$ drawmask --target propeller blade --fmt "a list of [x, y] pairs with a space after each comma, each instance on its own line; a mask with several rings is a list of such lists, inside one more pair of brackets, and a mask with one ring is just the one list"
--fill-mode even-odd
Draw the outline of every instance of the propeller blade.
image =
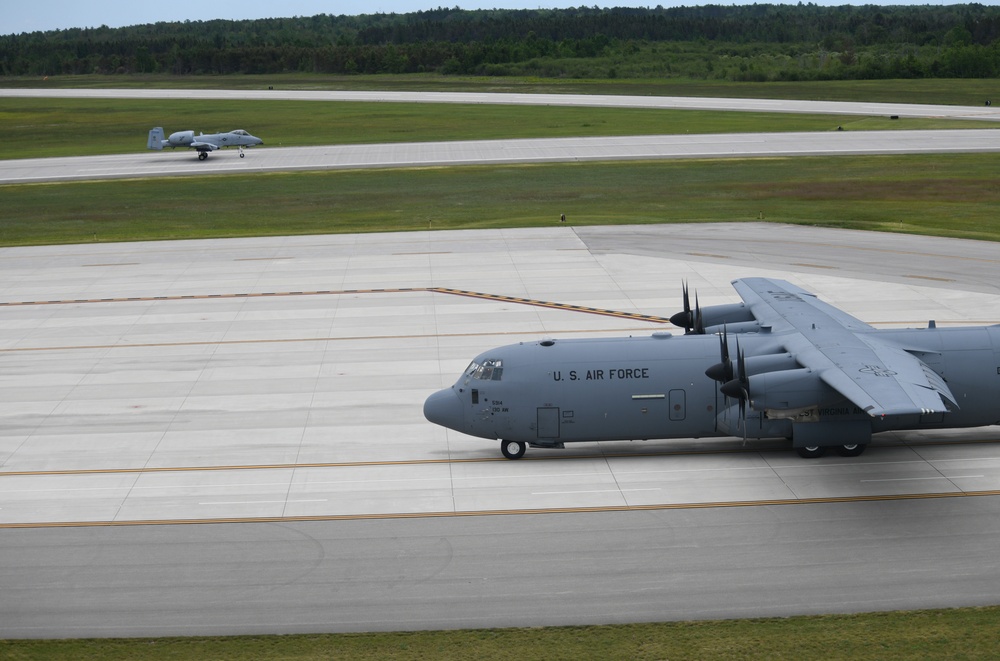
[[738, 377], [741, 394], [739, 401], [739, 411], [740, 423], [742, 427], [744, 444], [746, 443], [747, 437], [746, 409], [749, 398], [749, 376], [746, 370], [745, 353], [740, 347], [737, 339], [737, 361], [739, 373]]
[[688, 286], [686, 279], [682, 283], [682, 292], [683, 310], [673, 315], [669, 320], [676, 326], [684, 328], [686, 334], [690, 334], [693, 323]]
[[723, 365], [725, 380], [727, 382], [733, 379], [735, 375], [734, 374], [733, 365], [730, 357], [728, 341], [728, 335], [726, 326], [724, 324], [723, 328], [723, 332], [720, 338], [721, 361]]
[[749, 389], [750, 385], [749, 380], [749, 375], [746, 369], [746, 361], [745, 352], [739, 347], [737, 343], [739, 376], [738, 377], [741, 388], [744, 393], [744, 398], [749, 400]]
[[727, 329], [724, 325], [723, 331], [720, 335], [720, 362], [709, 367], [705, 372], [708, 377], [722, 384], [730, 383], [735, 378], [733, 365], [729, 350]]
[[687, 281], [682, 281], [682, 290], [683, 310], [670, 317], [670, 322], [677, 326], [684, 328], [686, 334], [705, 334], [705, 329], [704, 318], [698, 298], [697, 291], [695, 294], [695, 304], [693, 310], [691, 305], [689, 288]]

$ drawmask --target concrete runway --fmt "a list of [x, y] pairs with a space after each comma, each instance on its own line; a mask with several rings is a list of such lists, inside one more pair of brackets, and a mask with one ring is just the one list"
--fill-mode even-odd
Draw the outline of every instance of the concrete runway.
[[238, 174], [285, 171], [533, 163], [694, 158], [734, 158], [821, 155], [920, 154], [1000, 151], [1000, 129], [959, 129], [947, 130], [729, 134], [535, 139], [325, 146], [290, 148], [259, 147], [247, 150], [243, 159], [232, 148], [215, 152], [205, 161], [198, 161], [194, 150], [138, 151], [133, 154], [55, 158], [0, 160], [0, 184], [211, 174]]
[[[861, 458], [803, 461], [780, 443], [729, 440], [586, 444], [561, 452], [530, 449], [525, 461], [507, 462], [494, 444], [437, 428], [421, 419], [422, 398], [452, 381], [478, 351], [523, 337], [637, 334], [659, 329], [658, 323], [530, 304], [543, 300], [645, 315], [667, 315], [679, 307], [679, 282], [688, 279], [705, 305], [738, 300], [728, 281], [753, 274], [785, 277], [876, 326], [1000, 322], [1000, 264], [990, 243], [742, 223], [738, 224], [449, 232], [10, 248], [0, 254], [0, 637], [127, 636], [512, 626], [753, 616], [990, 604], [999, 602], [1000, 434], [995, 430], [881, 436]], [[460, 295], [451, 290], [530, 299], [526, 301]]]
[[269, 90], [147, 89], [0, 89], [0, 98], [87, 98], [225, 100], [265, 101], [270, 100], [378, 102], [395, 103], [428, 103], [602, 107], [700, 110], [714, 110], [732, 112], [763, 112], [837, 115], [892, 116], [915, 118], [943, 118], [1000, 121], [1000, 106], [978, 106], [822, 101], [738, 98], [514, 93], [431, 92], [286, 90], [281, 88]]

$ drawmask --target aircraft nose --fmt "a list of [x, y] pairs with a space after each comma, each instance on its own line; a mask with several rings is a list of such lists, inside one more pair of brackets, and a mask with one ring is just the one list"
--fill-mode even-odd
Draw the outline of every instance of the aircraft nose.
[[452, 388], [435, 392], [426, 399], [424, 406], [424, 415], [427, 420], [450, 429], [461, 431], [464, 425], [463, 407], [458, 395]]

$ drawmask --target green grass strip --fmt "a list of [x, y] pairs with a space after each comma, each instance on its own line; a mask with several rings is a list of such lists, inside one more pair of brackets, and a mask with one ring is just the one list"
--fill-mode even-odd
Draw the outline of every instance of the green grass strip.
[[147, 661], [212, 659], [216, 661], [270, 659], [293, 661], [340, 659], [359, 661], [394, 659], [447, 661], [452, 659], [576, 661], [586, 659], [633, 661], [669, 659], [731, 660], [764, 659], [798, 661], [845, 659], [856, 661], [886, 661], [920, 659], [995, 659], [1000, 631], [1000, 607], [906, 612], [608, 626], [354, 634], [31, 641], [0, 641], [0, 657], [11, 661], [81, 659], [92, 661], [139, 659]]
[[453, 167], [415, 169], [334, 171], [0, 186], [5, 215], [0, 224], [0, 246], [19, 245], [341, 233], [552, 226], [565, 213], [570, 225], [589, 225], [770, 220], [779, 222], [995, 240], [1000, 238], [1000, 190], [993, 175], [1000, 165], [1000, 153], [861, 157], [826, 157]]
[[529, 138], [756, 132], [831, 131], [840, 126], [847, 130], [956, 128], [1000, 128], [1000, 123], [942, 119], [891, 119], [884, 117], [582, 107], [304, 101], [146, 100], [100, 99], [0, 98], [0, 124], [5, 130], [0, 155], [3, 159], [132, 153], [145, 151], [148, 131], [155, 126], [162, 126], [167, 134], [182, 130], [212, 133], [242, 128], [263, 139], [267, 146], [288, 146]]

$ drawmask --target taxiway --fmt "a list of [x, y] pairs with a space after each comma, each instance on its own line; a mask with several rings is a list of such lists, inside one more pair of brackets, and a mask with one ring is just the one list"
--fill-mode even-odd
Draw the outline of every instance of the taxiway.
[[[875, 325], [972, 324], [1000, 321], [1000, 264], [990, 243], [742, 223], [715, 225], [503, 230], [7, 248], [0, 256], [0, 637], [34, 637], [372, 630], [614, 622], [976, 605], [1000, 601], [1000, 572], [993, 555], [1000, 538], [1000, 438], [994, 430], [881, 436], [861, 458], [804, 461], [779, 444], [729, 440], [586, 444], [563, 451], [532, 450], [518, 463], [501, 459], [497, 445], [446, 431], [422, 420], [423, 397], [450, 382], [482, 348], [541, 336], [636, 334], [662, 330], [661, 324], [627, 315], [663, 316], [677, 309], [681, 279], [689, 282], [705, 305], [732, 301], [731, 278], [759, 274], [786, 278]], [[533, 304], [546, 301], [593, 308], [587, 311]]]

